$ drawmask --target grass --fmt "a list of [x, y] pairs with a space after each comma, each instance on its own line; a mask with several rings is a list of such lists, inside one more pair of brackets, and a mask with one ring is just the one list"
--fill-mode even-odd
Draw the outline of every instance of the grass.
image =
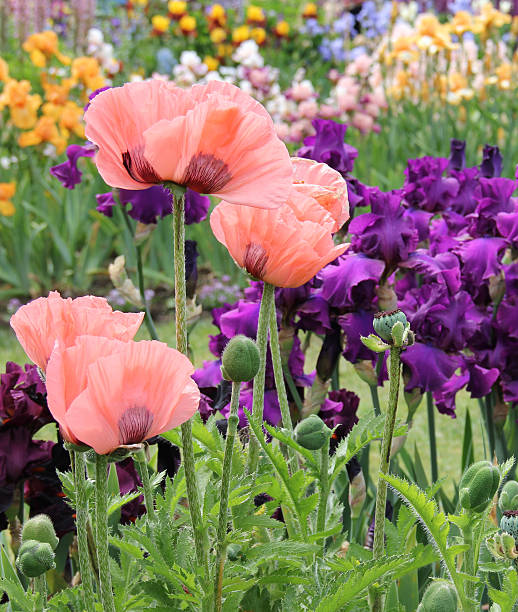
[[[447, 477], [445, 488], [447, 493], [452, 494], [454, 481], [458, 482], [461, 472], [462, 443], [466, 414], [469, 409], [472, 422], [475, 460], [484, 459], [483, 426], [476, 400], [471, 400], [466, 392], [462, 392], [457, 395], [456, 419], [436, 412], [436, 431], [439, 477]], [[430, 462], [426, 401], [424, 397], [415, 415], [405, 445], [407, 450], [413, 457], [414, 447], [418, 449], [428, 478], [431, 473]], [[193, 361], [196, 367], [201, 367], [204, 360], [214, 359], [208, 349], [208, 335], [218, 333], [208, 317], [203, 317], [195, 325], [190, 334]], [[370, 389], [356, 374], [351, 364], [342, 361], [340, 376], [340, 386], [355, 392], [360, 398], [359, 415], [365, 415], [373, 411]], [[12, 330], [0, 328], [0, 359], [3, 366], [7, 360], [22, 363], [28, 361]], [[174, 347], [174, 323], [158, 323], [157, 328], [161, 339]], [[306, 359], [306, 372], [314, 370], [319, 348], [318, 341], [311, 343]], [[376, 474], [378, 449], [374, 444], [371, 459], [372, 475]], [[382, 409], [386, 404], [388, 393], [388, 384], [379, 390]], [[406, 405], [401, 396], [398, 415], [400, 419], [406, 419]], [[139, 332], [137, 339], [148, 339], [144, 325]]]

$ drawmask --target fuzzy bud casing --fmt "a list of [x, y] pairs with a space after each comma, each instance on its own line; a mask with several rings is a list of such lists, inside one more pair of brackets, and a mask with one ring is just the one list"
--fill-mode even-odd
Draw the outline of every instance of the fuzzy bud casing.
[[242, 335], [237, 335], [230, 340], [223, 351], [221, 371], [224, 379], [236, 382], [245, 382], [254, 378], [258, 371], [260, 362], [259, 351], [255, 342], [246, 336]]
[[498, 504], [500, 509], [502, 512], [511, 511], [518, 511], [518, 482], [513, 480], [509, 480], [504, 486], [501, 491]]
[[311, 450], [317, 450], [321, 449], [330, 437], [331, 431], [320, 417], [315, 414], [310, 415], [310, 416], [298, 423], [294, 431], [294, 437], [296, 442], [306, 449]]
[[26, 577], [33, 578], [41, 575], [45, 573], [49, 570], [55, 568], [54, 553], [51, 547], [48, 543], [34, 540], [25, 540], [19, 550], [16, 564], [18, 568]]
[[488, 461], [480, 461], [470, 466], [464, 473], [459, 484], [459, 500], [461, 505], [464, 509], [476, 512], [483, 512], [493, 498], [498, 488], [500, 480], [500, 473], [497, 467], [493, 465]]
[[54, 551], [59, 543], [59, 541], [52, 522], [49, 516], [44, 514], [40, 514], [31, 518], [24, 524], [22, 534], [22, 541], [33, 540], [40, 542], [49, 544]]
[[457, 612], [457, 594], [454, 585], [445, 580], [434, 580], [427, 589], [417, 609], [417, 612]]

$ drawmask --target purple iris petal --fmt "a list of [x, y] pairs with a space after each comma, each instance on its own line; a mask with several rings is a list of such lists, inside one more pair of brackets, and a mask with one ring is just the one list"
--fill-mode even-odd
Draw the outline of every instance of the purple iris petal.
[[498, 324], [501, 330], [508, 334], [512, 338], [518, 339], [518, 295], [506, 295], [499, 305], [496, 318]]
[[307, 137], [304, 141], [304, 145], [297, 153], [298, 157], [309, 158], [326, 164], [343, 174], [351, 172], [354, 165], [354, 160], [358, 155], [358, 151], [353, 147], [344, 142], [346, 132], [348, 127], [347, 124], [341, 124], [332, 120], [318, 119], [313, 119], [312, 124], [316, 131], [314, 136]]
[[298, 307], [297, 312], [298, 320], [296, 323], [297, 328], [306, 331], [312, 331], [316, 333], [325, 335], [325, 333], [331, 329], [331, 324], [329, 310], [329, 304], [326, 299], [319, 295], [315, 295], [310, 297], [302, 304]]
[[507, 213], [505, 212], [499, 213], [496, 217], [496, 225], [499, 233], [513, 248], [518, 249], [518, 206], [516, 211]]
[[432, 212], [444, 210], [448, 207], [450, 202], [458, 193], [459, 185], [456, 179], [452, 177], [443, 177], [444, 172], [448, 166], [448, 158], [423, 157], [416, 159], [409, 160], [405, 172], [406, 178], [403, 190], [403, 197], [410, 206]]
[[453, 375], [455, 371], [460, 364], [460, 358], [456, 355], [449, 355], [440, 349], [430, 345], [418, 342], [407, 348], [401, 355], [401, 359], [405, 367], [409, 369], [410, 377], [405, 389], [406, 391], [410, 391], [415, 388], [419, 388], [422, 392], [427, 391], [439, 391]]
[[203, 361], [203, 367], [196, 370], [192, 376], [193, 379], [200, 388], [204, 388], [217, 387], [222, 380], [221, 369], [221, 363], [220, 359], [215, 361]]
[[479, 189], [479, 173], [478, 168], [467, 168], [460, 172], [452, 171], [451, 176], [457, 180], [459, 187], [457, 194], [451, 198], [450, 203], [451, 209], [455, 212], [465, 215], [473, 212], [478, 202], [477, 192]]
[[228, 311], [221, 315], [219, 320], [221, 332], [228, 338], [232, 338], [236, 335], [242, 334], [254, 339], [256, 336], [260, 305], [259, 303], [246, 302], [241, 299], [234, 309]]
[[162, 218], [172, 213], [172, 197], [171, 193], [159, 185], [142, 190], [132, 190], [120, 189], [119, 194], [120, 200], [123, 205], [131, 204], [131, 208], [128, 212], [130, 217], [145, 224], [157, 223], [157, 218]]
[[495, 219], [499, 213], [514, 213], [516, 209], [516, 199], [511, 197], [516, 187], [516, 181], [504, 178], [480, 178], [480, 196], [476, 209], [469, 217], [469, 222], [470, 234], [475, 237], [493, 235], [497, 235], [497, 224]]
[[451, 294], [453, 294], [459, 290], [461, 285], [460, 276], [460, 266], [458, 257], [451, 253], [440, 253], [432, 257], [426, 249], [419, 249], [410, 255], [406, 262], [401, 263], [402, 267], [410, 268], [423, 275], [424, 281], [435, 281], [441, 284], [445, 284]]
[[96, 151], [95, 146], [88, 142], [85, 146], [75, 145], [69, 145], [66, 150], [68, 160], [65, 162], [50, 168], [50, 173], [62, 183], [65, 188], [70, 189], [74, 189], [77, 184], [81, 183], [82, 173], [77, 166], [78, 162], [81, 157], [93, 157]]
[[493, 276], [497, 275], [500, 270], [500, 264], [506, 245], [506, 241], [501, 238], [477, 238], [461, 243], [457, 250], [464, 265], [462, 273], [469, 283], [479, 284]]
[[207, 216], [208, 210], [210, 206], [210, 198], [202, 195], [188, 188], [185, 195], [185, 224], [189, 225], [203, 221]]
[[325, 399], [318, 414], [330, 429], [335, 429], [330, 442], [330, 451], [333, 453], [340, 441], [347, 436], [358, 421], [357, 411], [359, 404], [359, 397], [353, 392], [343, 389], [329, 392], [329, 397]]
[[451, 139], [450, 144], [450, 155], [448, 159], [449, 164], [448, 165], [449, 169], [459, 171], [463, 170], [465, 166], [465, 157], [466, 141], [457, 139]]
[[505, 401], [514, 403], [518, 402], [518, 380], [511, 381], [503, 381], [502, 386], [504, 392], [503, 397]]
[[433, 395], [437, 409], [441, 413], [456, 418], [455, 409], [456, 407], [455, 400], [457, 392], [464, 387], [469, 377], [467, 373], [463, 373], [458, 376], [453, 376], [442, 386], [440, 390], [434, 392]]
[[471, 398], [481, 398], [487, 395], [498, 378], [499, 374], [499, 370], [496, 368], [487, 369], [482, 367], [474, 362], [470, 360], [467, 364], [469, 375], [469, 381], [466, 389], [471, 393]]
[[483, 151], [483, 159], [480, 165], [480, 172], [482, 176], [487, 178], [498, 177], [501, 175], [502, 169], [502, 157], [498, 147], [485, 144]]
[[[322, 281], [321, 292], [322, 298], [328, 302], [330, 306], [338, 308], [369, 306], [375, 297], [375, 289], [385, 267], [384, 263], [376, 259], [372, 259], [362, 254], [346, 254], [338, 258], [338, 265], [325, 266], [317, 276]], [[358, 219], [367, 216], [362, 214]]]
[[359, 360], [368, 360], [372, 361], [375, 357], [375, 353], [366, 348], [361, 341], [360, 336], [368, 337], [373, 331], [373, 312], [360, 311], [343, 315], [338, 317], [338, 323], [343, 330], [346, 338], [345, 347], [343, 354], [346, 360], [355, 363]]
[[97, 194], [96, 197], [97, 203], [96, 210], [101, 213], [108, 217], [113, 217], [113, 207], [117, 205], [112, 192], [105, 192], [107, 193]]
[[505, 275], [506, 293], [510, 295], [513, 294], [518, 294], [518, 262], [509, 265], [503, 266], [504, 273]]
[[[282, 419], [276, 390], [271, 390], [265, 389], [264, 400], [263, 420], [267, 422], [271, 425], [276, 426], [280, 423]], [[253, 397], [253, 389], [249, 388], [241, 389], [238, 413], [239, 421], [238, 428], [243, 428], [248, 425], [248, 421], [243, 409], [245, 408], [252, 413]], [[227, 419], [230, 411], [230, 404], [221, 409], [221, 415], [222, 413]]]

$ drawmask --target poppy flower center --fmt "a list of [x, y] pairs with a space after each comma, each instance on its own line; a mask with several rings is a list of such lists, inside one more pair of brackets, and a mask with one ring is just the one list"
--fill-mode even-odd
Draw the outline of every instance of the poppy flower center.
[[185, 170], [184, 176], [180, 183], [199, 193], [217, 193], [230, 181], [232, 177], [227, 164], [213, 155], [208, 153], [198, 153], [191, 158]]
[[136, 444], [141, 442], [146, 439], [148, 433], [152, 425], [154, 417], [152, 413], [148, 411], [145, 407], [135, 406], [127, 409], [121, 416], [118, 421], [119, 435], [119, 442], [121, 445]]
[[244, 267], [255, 279], [262, 279], [263, 277], [268, 259], [268, 255], [262, 246], [254, 243], [250, 243], [245, 247], [244, 260]]
[[136, 147], [131, 151], [127, 151], [122, 154], [122, 158], [123, 164], [130, 177], [137, 182], [148, 183], [161, 183], [162, 179], [156, 172], [152, 166], [143, 155], [143, 147]]

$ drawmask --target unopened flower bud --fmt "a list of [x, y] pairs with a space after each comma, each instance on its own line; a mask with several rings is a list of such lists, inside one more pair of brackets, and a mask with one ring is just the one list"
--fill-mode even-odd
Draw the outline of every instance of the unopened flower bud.
[[500, 523], [500, 528], [505, 532], [512, 536], [517, 543], [518, 541], [518, 511], [506, 511], [502, 517]]
[[227, 556], [230, 561], [236, 561], [241, 557], [243, 556], [242, 552], [242, 548], [240, 544], [236, 543], [232, 543], [228, 545], [227, 550]]
[[417, 609], [417, 612], [457, 612], [457, 593], [453, 584], [445, 580], [434, 580], [427, 589]]
[[500, 474], [498, 468], [487, 461], [480, 461], [470, 466], [464, 473], [459, 484], [459, 498], [461, 506], [465, 509], [475, 512], [483, 512], [493, 498], [498, 488], [500, 480]]
[[513, 480], [509, 480], [504, 486], [501, 491], [498, 504], [500, 509], [502, 512], [511, 511], [518, 511], [518, 482]]
[[366, 485], [365, 480], [361, 466], [357, 457], [353, 457], [346, 465], [348, 475], [350, 484], [349, 489], [348, 500], [351, 514], [351, 518], [355, 519], [360, 516], [366, 497]]
[[294, 434], [295, 441], [304, 448], [310, 450], [317, 450], [321, 449], [330, 437], [331, 431], [320, 417], [315, 414], [313, 414], [298, 423], [295, 429]]
[[376, 374], [375, 370], [370, 361], [366, 360], [360, 360], [353, 366], [360, 379], [367, 383], [370, 387], [376, 387], [378, 383], [378, 378]]
[[255, 342], [246, 336], [242, 335], [238, 335], [231, 339], [225, 348], [222, 357], [222, 363], [221, 370], [223, 378], [235, 382], [245, 382], [254, 378], [258, 371], [260, 362], [259, 351]]
[[49, 544], [54, 551], [59, 543], [59, 541], [52, 522], [49, 516], [44, 514], [40, 514], [31, 518], [24, 524], [22, 534], [22, 541], [33, 540], [40, 542]]
[[487, 548], [495, 559], [502, 559], [513, 560], [518, 558], [518, 552], [514, 537], [508, 533], [503, 532], [501, 533], [496, 533], [486, 539]]
[[26, 577], [33, 578], [41, 575], [55, 567], [54, 553], [51, 547], [48, 543], [34, 540], [25, 540], [19, 550], [16, 564], [18, 568]]
[[374, 317], [373, 326], [376, 333], [384, 340], [389, 343], [393, 343], [392, 331], [396, 323], [401, 323], [403, 330], [406, 328], [407, 322], [406, 315], [401, 310], [397, 309], [392, 311], [375, 313]]
[[326, 334], [317, 360], [316, 367], [317, 374], [321, 380], [325, 381], [331, 378], [340, 357], [342, 349], [341, 340], [341, 333], [339, 329], [334, 329]]

